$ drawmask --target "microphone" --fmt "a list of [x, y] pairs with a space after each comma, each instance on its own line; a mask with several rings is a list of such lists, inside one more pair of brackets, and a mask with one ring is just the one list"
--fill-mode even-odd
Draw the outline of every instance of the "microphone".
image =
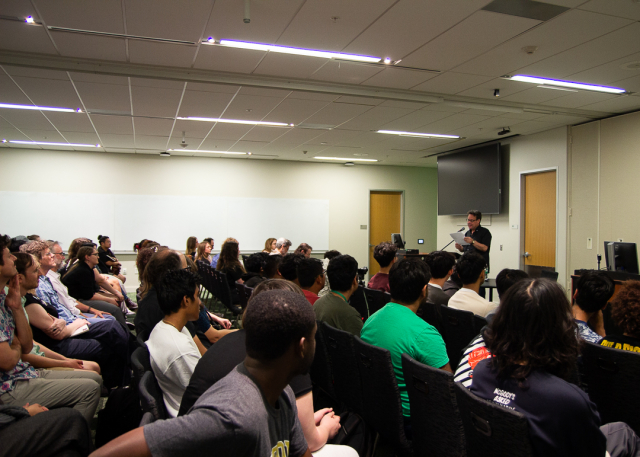
[[463, 227], [459, 230], [457, 231], [460, 232], [464, 231], [466, 227]]
[[[441, 249], [441, 251], [443, 251], [450, 245], [455, 241], [453, 240], [450, 242], [449, 242], [446, 246]], [[466, 227], [462, 227], [461, 229], [456, 232], [460, 232], [464, 231]]]

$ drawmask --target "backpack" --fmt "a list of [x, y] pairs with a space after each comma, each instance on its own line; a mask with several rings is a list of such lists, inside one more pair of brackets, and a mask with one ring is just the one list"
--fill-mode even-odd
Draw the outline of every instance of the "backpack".
[[341, 416], [340, 422], [341, 426], [339, 432], [333, 439], [329, 440], [329, 444], [345, 445], [350, 446], [358, 452], [359, 457], [372, 457], [373, 455], [375, 440], [375, 434], [370, 427], [368, 427], [362, 418], [354, 412], [346, 411]]
[[96, 449], [121, 435], [138, 427], [142, 417], [142, 412], [138, 393], [132, 387], [121, 387], [112, 391], [109, 396], [105, 406], [98, 414], [97, 426], [95, 439]]

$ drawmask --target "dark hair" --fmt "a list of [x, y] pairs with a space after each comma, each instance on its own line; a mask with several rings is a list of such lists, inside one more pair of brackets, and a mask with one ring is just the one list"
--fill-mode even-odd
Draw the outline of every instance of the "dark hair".
[[[19, 239], [15, 237], [10, 240], [10, 245], [6, 246], [9, 250], [11, 252], [18, 252], [20, 247], [21, 246], [28, 243], [29, 242], [25, 239]], [[0, 251], [0, 252], [4, 249], [3, 247]], [[3, 261], [1, 260], [0, 260], [1, 263]]]
[[305, 243], [301, 243], [296, 249], [294, 252], [294, 254], [299, 254], [304, 255], [308, 252], [311, 252], [313, 249], [309, 244]]
[[198, 279], [197, 275], [191, 271], [179, 269], [180, 270], [169, 270], [164, 273], [157, 282], [155, 286], [159, 305], [165, 316], [176, 313], [180, 310], [182, 300], [185, 296], [194, 299], [197, 291]]
[[9, 236], [7, 235], [0, 235], [0, 265], [4, 265], [4, 258], [3, 260], [4, 253], [4, 249], [9, 247], [11, 244], [11, 240]]
[[269, 255], [263, 252], [261, 253], [255, 253], [249, 256], [244, 259], [244, 265], [247, 272], [256, 273], [261, 273], [262, 269], [263, 271], [266, 259], [263, 255], [267, 256]]
[[19, 275], [20, 274], [25, 275], [26, 270], [33, 265], [35, 257], [31, 254], [19, 252], [12, 253], [17, 258], [14, 262], [15, 267]]
[[77, 258], [80, 262], [85, 261], [87, 256], [91, 256], [93, 254], [94, 246], [90, 246], [82, 245], [84, 246], [80, 247], [77, 253]]
[[31, 241], [40, 241], [40, 236], [35, 234], [27, 236], [27, 239]]
[[392, 300], [405, 304], [410, 304], [416, 301], [420, 296], [423, 289], [428, 283], [431, 278], [429, 267], [425, 262], [417, 258], [404, 258], [393, 265], [390, 270], [389, 275], [389, 285]]
[[490, 327], [485, 333], [484, 337], [487, 347], [493, 356], [491, 360], [501, 378], [512, 378], [523, 380], [534, 370], [541, 369], [566, 380], [574, 373], [580, 344], [576, 335], [576, 325], [573, 319], [570, 304], [563, 289], [555, 282], [544, 278], [536, 279], [529, 278], [516, 282], [505, 294]]
[[382, 268], [389, 266], [395, 257], [398, 249], [394, 244], [385, 241], [380, 243], [376, 246], [375, 246], [373, 255], [375, 260], [377, 261]]
[[186, 245], [186, 249], [185, 254], [190, 255], [194, 252], [196, 251], [197, 245], [197, 238], [194, 236], [190, 236], [187, 240]]
[[239, 267], [244, 273], [245, 271], [243, 266], [238, 259], [239, 251], [239, 243], [234, 241], [226, 241], [223, 245], [220, 253], [216, 267], [216, 271], [222, 271], [230, 269], [234, 267]]
[[293, 344], [297, 343], [301, 338], [310, 336], [316, 324], [315, 314], [312, 306], [305, 297], [293, 292], [282, 290], [268, 290], [252, 297], [247, 306], [242, 323], [246, 333], [246, 351], [248, 356], [260, 361], [270, 361], [282, 356], [289, 348]]
[[98, 240], [99, 244], [101, 244], [107, 240], [108, 238], [109, 240], [109, 236], [102, 235], [98, 235]]
[[640, 338], [640, 281], [629, 280], [624, 282], [617, 294], [612, 304], [611, 316], [615, 324], [626, 334], [635, 338]]
[[596, 312], [604, 308], [609, 300], [613, 296], [615, 289], [615, 285], [612, 279], [603, 272], [593, 271], [586, 271], [579, 278], [576, 285], [577, 293], [574, 303], [584, 311], [589, 313]]
[[341, 253], [339, 251], [335, 250], [328, 250], [330, 251], [326, 251], [323, 258], [325, 259], [329, 259], [330, 260], [336, 257], [341, 255]]
[[145, 268], [143, 274], [141, 290], [141, 297], [145, 297], [148, 292], [162, 276], [166, 271], [173, 270], [180, 270], [182, 266], [180, 255], [175, 251], [167, 249], [163, 249], [153, 254]]
[[357, 275], [358, 263], [351, 255], [341, 255], [330, 260], [326, 273], [332, 289], [339, 291], [346, 291], [351, 289], [354, 279]]
[[432, 277], [436, 279], [445, 278], [448, 273], [454, 266], [456, 262], [454, 255], [452, 253], [444, 251], [434, 251], [426, 256], [425, 260], [429, 267]]
[[254, 297], [259, 294], [266, 291], [273, 290], [284, 290], [292, 292], [302, 296], [304, 296], [302, 289], [296, 284], [290, 281], [285, 280], [281, 279], [268, 279], [261, 282], [254, 288], [251, 296], [249, 302]]
[[309, 258], [302, 258], [297, 265], [297, 275], [298, 281], [301, 287], [306, 288], [313, 286], [317, 277], [323, 274], [323, 264], [319, 259]]
[[138, 251], [136, 259], [136, 265], [138, 272], [138, 276], [140, 280], [142, 280], [145, 268], [148, 263], [150, 259], [156, 251], [150, 248], [143, 248]]
[[496, 278], [496, 288], [500, 298], [502, 298], [508, 289], [514, 284], [519, 281], [530, 277], [526, 272], [516, 269], [504, 269], [500, 271]]
[[463, 284], [463, 285], [475, 283], [478, 279], [486, 266], [486, 260], [480, 255], [475, 253], [467, 252], [459, 259], [456, 265], [456, 270]]
[[305, 258], [303, 254], [297, 254], [288, 254], [284, 256], [279, 266], [280, 273], [286, 280], [293, 281], [297, 280], [297, 267], [301, 260]]
[[212, 237], [208, 237], [203, 239], [203, 242], [207, 242], [212, 245], [213, 248], [214, 239]]
[[274, 278], [277, 274], [279, 270], [279, 267], [282, 261], [283, 256], [279, 255], [271, 255], [266, 259], [264, 267], [263, 273], [266, 278]]
[[467, 216], [470, 215], [474, 216], [476, 219], [480, 221], [482, 218], [482, 214], [480, 211], [476, 210], [470, 210], [469, 212], [468, 210]]

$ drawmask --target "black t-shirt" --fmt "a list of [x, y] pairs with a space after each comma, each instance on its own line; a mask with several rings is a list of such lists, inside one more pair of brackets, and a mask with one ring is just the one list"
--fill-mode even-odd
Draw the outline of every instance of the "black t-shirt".
[[475, 241], [485, 245], [488, 247], [487, 251], [483, 252], [477, 249], [472, 245], [467, 245], [463, 247], [463, 252], [475, 252], [483, 256], [485, 260], [488, 268], [489, 266], [489, 255], [492, 237], [490, 231], [484, 227], [479, 226], [472, 235], [470, 229], [465, 233], [465, 237], [472, 237]]
[[[40, 300], [37, 296], [28, 293], [24, 296], [26, 300], [25, 305], [25, 309], [31, 306], [42, 306], [48, 314], [59, 319], [59, 315], [55, 307]], [[57, 346], [57, 340], [54, 340], [41, 330], [31, 324], [33, 339], [34, 340], [50, 348]]]
[[98, 248], [99, 259], [98, 268], [100, 272], [106, 274], [111, 273], [111, 267], [105, 263], [107, 262], [113, 262], [113, 258], [115, 258], [115, 256], [111, 250], [109, 249], [105, 251], [102, 247]]
[[[205, 392], [218, 381], [223, 378], [246, 358], [246, 336], [244, 328], [225, 336], [209, 348], [197, 364], [188, 386], [183, 395], [178, 416], [185, 415], [200, 397]], [[312, 390], [311, 378], [308, 374], [297, 376], [289, 383], [297, 399]]]
[[90, 300], [94, 295], [97, 289], [94, 271], [85, 261], [78, 261], [61, 279], [62, 283], [68, 288], [69, 295], [79, 300]]
[[[145, 333], [145, 338], [148, 339], [152, 330], [158, 322], [164, 318], [164, 314], [159, 304], [156, 290], [152, 287], [141, 301], [140, 300], [134, 321], [137, 334]], [[196, 333], [194, 322], [187, 322], [186, 327], [192, 336], [193, 337]]]
[[623, 335], [608, 335], [603, 338], [600, 344], [607, 347], [622, 350], [640, 353], [640, 339], [629, 336]]
[[529, 423], [531, 440], [536, 455], [547, 457], [604, 457], [606, 449], [606, 438], [600, 430], [601, 420], [595, 404], [590, 401], [586, 393], [576, 386], [544, 371], [536, 370], [529, 375], [523, 387], [518, 386], [518, 382], [513, 379], [498, 379], [492, 364], [492, 358], [478, 362], [473, 373], [473, 380], [470, 390], [478, 396], [525, 415]]
[[242, 276], [242, 278], [244, 285], [251, 288], [255, 288], [259, 283], [265, 280], [265, 278], [261, 276], [260, 275], [259, 273], [249, 272]]

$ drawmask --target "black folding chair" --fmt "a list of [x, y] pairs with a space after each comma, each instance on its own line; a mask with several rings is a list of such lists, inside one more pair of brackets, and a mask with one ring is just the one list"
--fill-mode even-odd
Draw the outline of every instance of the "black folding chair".
[[420, 456], [426, 455], [460, 457], [465, 455], [464, 431], [455, 400], [453, 375], [448, 372], [422, 364], [406, 354], [402, 354], [402, 361], [404, 377], [410, 402], [412, 435], [412, 442], [415, 455]]
[[462, 352], [472, 339], [476, 337], [487, 323], [486, 319], [475, 315], [471, 311], [460, 310], [441, 305], [442, 323], [444, 333], [443, 338], [445, 342], [450, 365], [454, 371], [461, 358]]
[[155, 422], [155, 418], [151, 412], [148, 412], [144, 413], [140, 422], [139, 427], [144, 427], [144, 426], [149, 424]]
[[229, 284], [227, 280], [227, 275], [219, 271], [214, 271], [214, 277], [218, 286], [218, 291], [219, 295], [217, 297], [230, 312], [235, 316], [237, 316], [242, 313], [242, 308], [238, 305], [233, 303], [233, 298]]
[[314, 359], [311, 367], [310, 368], [310, 375], [313, 385], [320, 389], [326, 394], [334, 400], [338, 400], [334, 389], [332, 369], [326, 346], [324, 335], [322, 331], [322, 323], [318, 321], [317, 323], [318, 327], [315, 338], [316, 342], [316, 347]]
[[442, 319], [442, 316], [440, 308], [441, 305], [437, 305], [432, 303], [426, 302], [418, 310], [417, 315], [423, 319], [426, 322], [433, 326], [441, 335], [444, 339]]
[[166, 419], [168, 415], [163, 399], [162, 392], [152, 371], [146, 371], [140, 381], [138, 390], [142, 409], [144, 413], [150, 412], [153, 416], [155, 420], [162, 419]]
[[142, 377], [146, 371], [151, 371], [150, 356], [148, 349], [146, 345], [139, 347], [132, 353], [131, 358], [131, 363], [133, 374], [134, 386], [137, 390]]
[[236, 283], [235, 284], [235, 288], [240, 299], [240, 305], [242, 309], [245, 309], [248, 302], [248, 299], [245, 293], [245, 288], [244, 284]]
[[366, 289], [362, 286], [359, 286], [357, 290], [352, 294], [349, 300], [349, 304], [356, 309], [361, 316], [364, 323], [370, 315], [369, 309], [367, 303], [364, 291]]
[[467, 457], [530, 457], [534, 456], [529, 434], [529, 426], [526, 417], [522, 414], [473, 395], [469, 390], [458, 383], [454, 383], [454, 390], [458, 408], [464, 429]]
[[391, 299], [390, 294], [379, 290], [371, 289], [364, 287], [364, 293], [368, 306], [369, 313], [369, 317], [384, 307]]

